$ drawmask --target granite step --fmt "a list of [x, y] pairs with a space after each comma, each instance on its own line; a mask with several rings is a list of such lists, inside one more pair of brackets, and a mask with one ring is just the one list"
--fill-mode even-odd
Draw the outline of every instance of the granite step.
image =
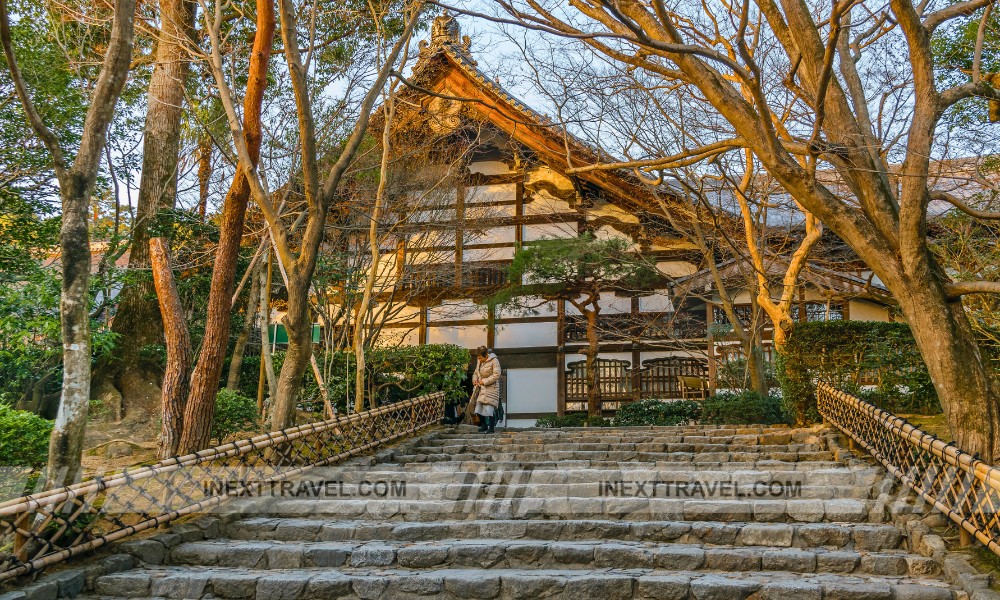
[[787, 462], [805, 462], [834, 461], [833, 451], [825, 451], [719, 452], [645, 452], [624, 450], [596, 451], [589, 450], [517, 452], [491, 451], [453, 453], [429, 452], [393, 455], [394, 462], [400, 463], [413, 462], [452, 462], [475, 461], [514, 461], [524, 463], [555, 461], [636, 461], [641, 462], [669, 460], [678, 455], [691, 456], [691, 461], [704, 462], [744, 462], [768, 460]]
[[956, 600], [956, 595], [950, 587], [935, 579], [894, 576], [858, 576], [838, 574], [801, 575], [777, 572], [743, 572], [709, 573], [679, 570], [635, 569], [524, 570], [520, 569], [444, 569], [424, 572], [384, 568], [331, 570], [322, 568], [265, 571], [220, 568], [168, 567], [137, 570], [104, 576], [97, 580], [96, 591], [99, 598], [252, 598], [268, 600], [293, 600], [302, 598], [397, 599], [432, 596], [441, 599], [495, 598], [512, 599], [554, 598], [572, 600], [588, 599], [697, 600], [744, 600], [751, 597], [766, 600]]
[[878, 551], [898, 549], [904, 538], [895, 526], [887, 524], [818, 523], [814, 524], [741, 522], [722, 524], [711, 521], [691, 521], [551, 520], [470, 520], [423, 523], [399, 523], [368, 521], [335, 521], [323, 519], [253, 517], [236, 521], [226, 526], [225, 534], [233, 540], [336, 541], [380, 541], [413, 542], [453, 539], [568, 541], [594, 540], [692, 544], [741, 545], [781, 548], [853, 549], [859, 551]]
[[464, 500], [330, 499], [272, 498], [258, 509], [272, 517], [298, 517], [312, 515], [348, 519], [368, 518], [401, 521], [425, 521], [439, 519], [513, 519], [626, 518], [630, 520], [655, 521], [669, 520], [739, 522], [751, 520], [766, 522], [862, 522], [867, 520], [876, 501], [856, 499], [800, 499], [778, 500], [769, 499], [735, 500], [624, 497], [612, 498], [541, 498]]
[[[293, 569], [320, 567], [366, 567], [424, 569], [461, 568], [502, 569], [567, 569], [638, 568], [678, 571], [755, 572], [831, 573], [920, 577], [940, 575], [940, 566], [933, 559], [898, 550], [877, 552], [797, 548], [612, 541], [596, 539], [572, 541], [472, 539], [458, 540], [445, 539], [425, 542], [377, 541], [364, 543], [281, 541], [246, 541], [220, 540], [183, 543], [171, 550], [168, 564], [207, 567], [239, 567], [258, 570]], [[743, 535], [744, 541], [754, 541], [751, 536]]]

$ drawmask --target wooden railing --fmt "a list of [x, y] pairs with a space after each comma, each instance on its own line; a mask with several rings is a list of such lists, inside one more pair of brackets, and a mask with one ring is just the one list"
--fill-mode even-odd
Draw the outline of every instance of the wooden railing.
[[186, 515], [204, 511], [227, 500], [324, 465], [330, 465], [442, 421], [445, 393], [440, 392], [350, 415], [273, 432], [158, 462], [150, 466], [129, 468], [105, 477], [97, 477], [68, 486], [0, 503], [0, 582], [35, 571]]
[[[603, 411], [616, 411], [623, 403], [647, 399], [677, 399], [683, 397], [679, 377], [684, 376], [707, 378], [708, 374], [707, 360], [690, 357], [673, 356], [643, 361], [641, 368], [633, 369], [630, 361], [620, 360], [598, 359], [596, 365], [598, 397]], [[567, 365], [565, 394], [567, 411], [580, 411], [587, 410], [588, 393], [586, 361], [576, 361]]]
[[965, 541], [975, 537], [994, 552], [1000, 554], [1000, 469], [984, 462], [893, 415], [825, 383], [818, 383], [816, 392], [819, 412], [825, 420], [838, 428], [859, 446], [868, 452], [905, 484], [959, 525]]

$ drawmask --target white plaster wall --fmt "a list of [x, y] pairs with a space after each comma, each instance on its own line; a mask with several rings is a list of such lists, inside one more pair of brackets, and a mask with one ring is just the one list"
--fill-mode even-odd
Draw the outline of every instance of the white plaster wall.
[[407, 220], [409, 223], [425, 223], [442, 221], [447, 220], [451, 220], [456, 218], [456, 212], [454, 208], [448, 209], [440, 209], [421, 211], [417, 211], [411, 214]]
[[650, 296], [643, 296], [639, 297], [639, 308], [640, 312], [673, 312], [674, 308], [670, 298], [664, 290], [658, 290], [658, 293]]
[[381, 331], [378, 338], [378, 345], [385, 346], [403, 345], [404, 346], [414, 346], [419, 345], [419, 332], [417, 326], [411, 329], [398, 328], [388, 328]]
[[512, 183], [508, 184], [498, 184], [482, 186], [474, 186], [467, 188], [465, 200], [466, 204], [491, 203], [501, 201], [513, 201], [516, 197], [516, 185]]
[[[514, 217], [517, 208], [512, 204], [501, 205], [471, 204], [466, 206], [464, 214], [467, 221], [473, 221], [477, 219], [494, 219], [504, 217]], [[468, 224], [475, 227], [475, 222]]]
[[530, 428], [535, 426], [536, 420], [534, 419], [508, 419], [506, 423], [502, 426], [508, 429], [515, 429]]
[[480, 244], [486, 244], [505, 243], [514, 244], [516, 237], [515, 227], [502, 227], [487, 229], [481, 232], [467, 232], [465, 238], [465, 243]]
[[638, 252], [641, 250], [639, 245], [633, 242], [628, 236], [608, 225], [604, 225], [595, 231], [595, 239], [605, 241], [610, 241], [616, 239], [620, 239], [625, 240], [628, 244], [628, 249], [633, 252]]
[[[559, 313], [555, 302], [545, 302], [540, 298], [531, 296], [527, 296], [522, 299], [525, 305], [535, 307], [529, 316], [555, 316]], [[523, 312], [513, 310], [504, 311], [498, 307], [497, 317], [502, 318], [526, 316]]]
[[[557, 409], [557, 370], [553, 368], [533, 368], [529, 369], [507, 369], [507, 413], [542, 412], [556, 413]], [[535, 420], [531, 420], [527, 426], [533, 425]]]
[[401, 345], [412, 346], [419, 345], [419, 332], [417, 328], [406, 331], [401, 340]]
[[541, 190], [531, 195], [530, 200], [524, 204], [524, 213], [527, 215], [539, 215], [574, 212], [574, 209], [565, 201], [555, 197], [545, 190]]
[[509, 247], [495, 248], [463, 248], [463, 258], [465, 262], [482, 261], [507, 260], [512, 260], [514, 256], [514, 246]]
[[411, 256], [407, 260], [411, 266], [416, 266], [426, 264], [453, 264], [455, 260], [455, 251], [435, 251], [431, 252], [419, 251], [414, 251], [408, 254]]
[[495, 344], [497, 348], [513, 348], [547, 346], [555, 346], [557, 341], [557, 323], [524, 323], [496, 324], [496, 339]]
[[486, 309], [484, 306], [475, 304], [472, 300], [455, 300], [448, 301], [436, 306], [428, 308], [428, 323], [443, 321], [472, 320], [484, 319], [486, 316]]
[[577, 237], [577, 226], [575, 222], [568, 223], [553, 223], [526, 225], [523, 226], [523, 237], [524, 241], [535, 241], [543, 239], [562, 238]]
[[850, 320], [863, 321], [890, 321], [886, 307], [861, 300], [850, 300], [848, 309]]
[[510, 170], [507, 165], [499, 161], [480, 161], [469, 164], [469, 171], [472, 173], [479, 173], [485, 175], [498, 175], [510, 173]]
[[468, 348], [476, 348], [486, 343], [486, 326], [480, 326], [435, 327], [428, 326], [427, 340], [429, 344], [453, 344]]
[[[631, 312], [631, 298], [617, 296], [612, 292], [602, 292], [600, 300], [601, 314], [626, 314]], [[566, 307], [567, 314], [576, 315], [582, 314], [571, 304], [567, 302]]]
[[414, 321], [418, 321], [420, 317], [420, 307], [407, 305], [400, 307], [394, 307], [394, 310], [398, 311], [396, 317], [394, 317], [394, 321], [399, 322]]
[[698, 269], [696, 265], [685, 261], [661, 261], [656, 263], [656, 268], [664, 274], [670, 277], [683, 277], [695, 273]]

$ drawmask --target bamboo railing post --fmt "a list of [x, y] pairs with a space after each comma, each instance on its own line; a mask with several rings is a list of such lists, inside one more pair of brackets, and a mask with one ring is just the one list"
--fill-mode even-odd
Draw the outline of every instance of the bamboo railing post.
[[961, 547], [966, 547], [970, 546], [974, 543], [975, 537], [963, 526], [959, 526], [959, 542]]

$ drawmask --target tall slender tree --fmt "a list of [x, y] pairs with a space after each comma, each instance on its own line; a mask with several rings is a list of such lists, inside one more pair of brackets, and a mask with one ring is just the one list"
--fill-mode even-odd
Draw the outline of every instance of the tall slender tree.
[[35, 108], [35, 102], [18, 66], [10, 30], [10, 17], [6, 0], [0, 0], [0, 41], [17, 95], [32, 128], [48, 150], [59, 186], [62, 214], [60, 237], [60, 261], [62, 276], [60, 309], [63, 344], [63, 383], [59, 409], [51, 436], [45, 486], [54, 487], [75, 480], [79, 475], [90, 395], [91, 373], [91, 336], [89, 324], [89, 285], [91, 258], [88, 225], [89, 205], [96, 181], [109, 127], [128, 75], [134, 41], [135, 0], [116, 0], [109, 40], [84, 124], [79, 147], [74, 149], [72, 159]]
[[[262, 105], [268, 82], [268, 67], [273, 48], [276, 25], [273, 0], [257, 0], [256, 30], [249, 64], [247, 85], [244, 98], [242, 125], [238, 119], [232, 127], [234, 142], [239, 150], [240, 162], [224, 202], [221, 219], [220, 236], [209, 294], [205, 329], [200, 352], [193, 371], [189, 395], [183, 418], [183, 431], [178, 449], [179, 453], [191, 452], [207, 447], [211, 440], [211, 431], [215, 402], [227, 349], [237, 261], [252, 184], [257, 183], [255, 171], [259, 160], [263, 133]], [[212, 16], [206, 11], [205, 18], [212, 46], [211, 63], [222, 93], [232, 105], [224, 78], [219, 35], [223, 16], [220, 10]]]
[[[188, 48], [194, 23], [195, 3], [191, 0], [159, 0], [159, 29], [156, 34], [155, 62], [148, 90], [143, 143], [142, 168], [136, 208], [136, 219], [132, 226], [128, 269], [140, 272], [149, 268], [149, 229], [157, 211], [175, 207], [184, 94], [190, 63]], [[161, 374], [158, 367], [152, 367], [141, 360], [143, 347], [164, 342], [164, 330], [151, 278], [131, 278], [122, 290], [121, 297], [112, 325], [112, 330], [120, 335], [113, 362], [97, 372], [94, 379], [105, 378], [122, 392], [126, 412], [131, 404], [140, 402], [149, 403], [149, 399], [130, 397], [129, 389], [143, 389], [147, 386], [123, 385], [122, 381], [131, 378], [149, 382], [156, 386]]]

